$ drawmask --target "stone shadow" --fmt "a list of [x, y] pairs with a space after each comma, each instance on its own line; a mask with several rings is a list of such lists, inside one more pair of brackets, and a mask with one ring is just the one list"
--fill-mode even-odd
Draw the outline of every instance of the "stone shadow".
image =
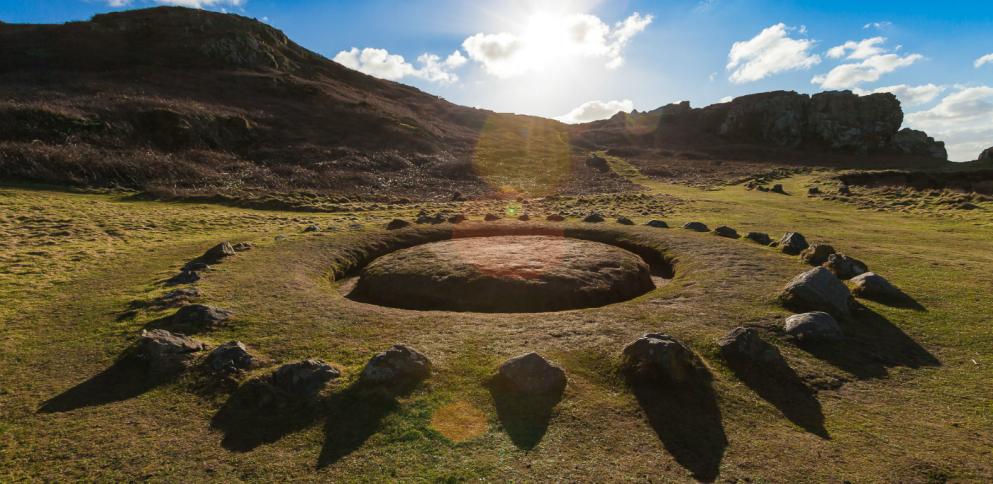
[[830, 438], [824, 426], [824, 417], [821, 405], [813, 392], [781, 356], [777, 359], [757, 365], [737, 358], [727, 358], [726, 362], [738, 378], [762, 398], [774, 406], [789, 420], [809, 432], [824, 438]]
[[887, 376], [889, 367], [899, 367], [917, 368], [941, 366], [941, 362], [933, 355], [898, 327], [881, 315], [863, 306], [859, 306], [854, 309], [850, 320], [838, 320], [847, 338], [837, 342], [798, 344], [807, 352], [861, 379], [880, 378]]
[[131, 399], [173, 380], [181, 373], [182, 369], [167, 373], [151, 371], [146, 363], [136, 358], [128, 351], [121, 355], [113, 365], [85, 381], [48, 400], [41, 405], [38, 411], [44, 413], [53, 413], [64, 412], [86, 407], [96, 406]]
[[320, 400], [306, 401], [296, 401], [283, 395], [264, 378], [258, 378], [247, 382], [236, 389], [211, 420], [211, 427], [224, 433], [221, 444], [225, 449], [237, 452], [248, 452], [263, 444], [276, 442], [284, 436], [311, 426], [319, 419], [321, 404]]
[[728, 443], [722, 423], [716, 395], [712, 387], [712, 377], [705, 368], [699, 367], [684, 383], [663, 382], [629, 378], [628, 383], [644, 412], [651, 426], [666, 449], [678, 463], [691, 472], [695, 479], [705, 482], [712, 482], [717, 478], [721, 461]]
[[331, 397], [326, 407], [325, 442], [318, 458], [317, 467], [320, 469], [334, 464], [360, 447], [380, 428], [382, 419], [395, 410], [398, 405], [396, 398], [384, 392], [368, 392], [358, 384], [353, 384], [351, 387]]
[[552, 410], [561, 399], [564, 391], [564, 387], [553, 392], [542, 394], [523, 394], [513, 391], [504, 382], [494, 379], [486, 383], [493, 399], [498, 418], [514, 445], [523, 450], [531, 450], [539, 444], [547, 430], [552, 414]]

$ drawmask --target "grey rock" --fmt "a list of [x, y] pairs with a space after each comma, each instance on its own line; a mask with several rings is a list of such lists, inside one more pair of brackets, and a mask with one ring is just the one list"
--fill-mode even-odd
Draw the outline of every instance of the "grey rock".
[[199, 272], [191, 270], [182, 270], [180, 273], [165, 281], [165, 285], [171, 285], [190, 284], [199, 281], [202, 277]]
[[561, 393], [566, 385], [566, 375], [562, 369], [536, 353], [531, 352], [508, 360], [499, 367], [497, 377], [513, 391], [528, 394], [546, 394]]
[[396, 230], [411, 226], [411, 223], [405, 220], [401, 219], [392, 219], [386, 226], [386, 230]]
[[804, 250], [810, 246], [802, 234], [795, 232], [788, 232], [779, 240], [779, 247], [782, 252], [791, 255], [799, 255]]
[[842, 338], [843, 334], [840, 326], [833, 316], [827, 313], [818, 311], [794, 315], [787, 318], [784, 324], [784, 332], [802, 342], [836, 341]]
[[590, 223], [600, 223], [604, 221], [603, 216], [598, 213], [594, 212], [587, 215], [583, 220], [583, 222]]
[[627, 217], [623, 216], [620, 216], [616, 218], [616, 222], [619, 224], [624, 225], [634, 225], [633, 221]]
[[130, 356], [147, 365], [148, 370], [153, 374], [158, 375], [174, 374], [188, 367], [196, 353], [202, 351], [205, 347], [202, 342], [179, 333], [174, 333], [161, 329], [143, 330], [139, 338], [129, 351]]
[[430, 376], [432, 366], [427, 357], [410, 347], [403, 345], [395, 345], [389, 349], [376, 355], [367, 363], [360, 376], [360, 382], [371, 385], [400, 386], [421, 381]]
[[432, 224], [434, 225], [443, 223], [446, 221], [446, 217], [442, 213], [437, 213], [432, 215], [426, 214], [419, 214], [415, 220], [416, 224]]
[[882, 276], [872, 272], [866, 272], [851, 278], [850, 282], [852, 283], [852, 294], [858, 297], [878, 301], [899, 301], [907, 298], [906, 294]]
[[651, 220], [645, 224], [647, 225], [647, 226], [655, 228], [667, 228], [669, 227], [667, 223], [661, 220]]
[[763, 245], [768, 245], [772, 243], [772, 239], [770, 238], [768, 234], [759, 232], [748, 232], [745, 237], [747, 239]]
[[171, 322], [176, 325], [197, 330], [206, 330], [217, 326], [228, 320], [232, 316], [229, 311], [208, 305], [198, 304], [191, 304], [193, 305], [184, 306], [171, 316]]
[[207, 250], [200, 258], [204, 261], [210, 263], [215, 263], [226, 257], [234, 256], [236, 252], [231, 244], [225, 241]]
[[832, 246], [825, 244], [813, 244], [801, 252], [799, 258], [804, 263], [815, 266], [819, 266], [825, 263], [830, 255], [834, 254], [835, 250]]
[[944, 142], [940, 141], [936, 141], [933, 137], [928, 136], [925, 132], [908, 128], [904, 128], [897, 132], [893, 138], [893, 148], [904, 153], [927, 156], [944, 160], [947, 160], [947, 151]]
[[237, 252], [242, 252], [250, 250], [254, 247], [253, 246], [250, 242], [240, 242], [235, 244], [231, 247]]
[[768, 364], [782, 360], [782, 356], [776, 347], [763, 340], [754, 328], [736, 327], [717, 341], [721, 354], [730, 361], [734, 361], [757, 365]]
[[781, 302], [788, 308], [798, 311], [822, 311], [827, 312], [838, 318], [846, 319], [850, 317], [852, 296], [847, 287], [831, 272], [823, 267], [817, 267], [801, 274], [794, 278], [783, 290], [780, 296]]
[[713, 232], [716, 235], [723, 237], [736, 239], [740, 237], [736, 230], [732, 228], [725, 226], [720, 226], [715, 228]]
[[312, 397], [319, 393], [326, 386], [328, 382], [340, 376], [340, 371], [320, 359], [309, 359], [283, 365], [273, 372], [271, 379], [274, 386], [291, 395], [306, 398]]
[[983, 150], [977, 159], [977, 161], [993, 161], [993, 147]]
[[251, 354], [243, 343], [239, 341], [230, 341], [219, 346], [210, 352], [206, 358], [204, 364], [208, 370], [217, 373], [236, 373], [240, 371], [246, 371], [254, 368], [257, 364], [255, 357]]
[[836, 275], [839, 279], [846, 280], [869, 271], [865, 263], [857, 259], [838, 253], [828, 255], [826, 262], [822, 265]]
[[691, 376], [697, 366], [696, 356], [683, 344], [669, 335], [658, 333], [649, 333], [629, 344], [623, 349], [622, 360], [622, 369], [631, 376], [663, 380], [676, 383], [684, 382]]
[[709, 228], [704, 224], [700, 222], [689, 222], [685, 224], [684, 223], [683, 228], [685, 229], [694, 231], [699, 232], [708, 232]]

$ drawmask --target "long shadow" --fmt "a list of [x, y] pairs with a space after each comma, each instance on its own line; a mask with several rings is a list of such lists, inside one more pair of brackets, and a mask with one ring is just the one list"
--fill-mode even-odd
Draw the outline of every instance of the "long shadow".
[[780, 410], [787, 419], [809, 432], [824, 438], [830, 438], [824, 426], [824, 417], [821, 406], [814, 393], [780, 355], [778, 359], [764, 362], [759, 365], [737, 358], [726, 358], [727, 363], [737, 377], [762, 398]]
[[317, 467], [322, 468], [334, 464], [363, 445], [369, 437], [379, 429], [382, 419], [398, 407], [397, 399], [387, 393], [366, 391], [357, 384], [353, 384], [351, 387], [331, 397], [327, 407], [327, 418], [325, 426], [326, 439], [318, 459]]
[[717, 477], [723, 455], [728, 443], [723, 427], [715, 393], [711, 384], [711, 376], [705, 368], [700, 368], [685, 382], [680, 384], [629, 379], [628, 383], [647, 417], [650, 424], [666, 449], [678, 463], [690, 471], [695, 479], [710, 483]]
[[861, 305], [854, 310], [850, 321], [838, 321], [847, 337], [841, 342], [799, 345], [807, 352], [861, 379], [880, 378], [888, 376], [888, 368], [895, 367], [915, 368], [940, 366], [941, 362], [933, 355], [895, 325], [881, 315]]
[[859, 296], [859, 297], [897, 308], [909, 309], [921, 312], [927, 311], [926, 307], [925, 307], [908, 294], [897, 288], [898, 293], [892, 296], [886, 297], [873, 297]]
[[505, 383], [495, 379], [490, 381], [487, 385], [493, 399], [498, 417], [504, 430], [506, 431], [514, 445], [523, 450], [531, 450], [541, 441], [547, 430], [554, 406], [561, 400], [564, 388], [545, 394], [526, 395], [510, 390]]
[[172, 380], [179, 374], [179, 370], [172, 373], [151, 373], [146, 364], [126, 354], [120, 357], [113, 365], [85, 381], [48, 400], [42, 404], [38, 411], [45, 413], [65, 412], [85, 407], [96, 406], [131, 399]]
[[314, 424], [319, 418], [321, 401], [300, 402], [284, 397], [262, 377], [247, 382], [238, 388], [211, 420], [211, 427], [224, 433], [221, 444], [226, 449], [238, 452], [250, 451], [263, 444], [276, 442], [285, 435], [304, 429]]

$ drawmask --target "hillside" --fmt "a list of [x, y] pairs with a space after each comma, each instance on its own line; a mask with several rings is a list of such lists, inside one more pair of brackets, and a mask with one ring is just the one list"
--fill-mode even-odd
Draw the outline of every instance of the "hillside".
[[[793, 93], [764, 93], [697, 110], [684, 103], [573, 127], [542, 118], [497, 113], [459, 106], [406, 85], [378, 79], [349, 69], [297, 45], [277, 29], [245, 17], [190, 9], [166, 7], [98, 15], [89, 21], [54, 25], [0, 25], [0, 162], [0, 179], [91, 187], [121, 187], [165, 195], [309, 193], [356, 195], [383, 200], [505, 196], [625, 191], [634, 187], [623, 179], [589, 169], [584, 162], [589, 152], [603, 150], [629, 159], [647, 175], [682, 181], [726, 181], [782, 164], [866, 167], [928, 167], [942, 164], [930, 155], [886, 150], [903, 117], [897, 101], [890, 95], [859, 97], [849, 93], [824, 93], [811, 98]], [[749, 130], [751, 125], [807, 122], [782, 115], [781, 106], [816, 102], [818, 97], [835, 99], [842, 108], [883, 104], [882, 113], [867, 108], [868, 118], [841, 121], [862, 128], [881, 116], [887, 119], [876, 129], [885, 142], [863, 151], [848, 144], [786, 142]], [[723, 129], [730, 119], [740, 120], [731, 131]], [[834, 123], [838, 111], [823, 115]]]

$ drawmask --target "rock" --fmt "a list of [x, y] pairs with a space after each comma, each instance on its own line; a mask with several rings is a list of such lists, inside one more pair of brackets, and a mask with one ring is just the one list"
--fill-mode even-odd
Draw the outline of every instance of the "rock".
[[312, 224], [307, 226], [303, 229], [303, 232], [307, 233], [312, 232], [316, 232], [320, 231], [320, 227], [316, 224]]
[[207, 270], [211, 267], [202, 260], [198, 259], [186, 263], [181, 270], [184, 271], [203, 271]]
[[320, 359], [309, 359], [283, 365], [273, 372], [271, 379], [273, 385], [286, 393], [297, 397], [308, 398], [315, 396], [326, 386], [328, 382], [340, 376], [340, 371]]
[[862, 96], [856, 95], [849, 91], [827, 91], [811, 96], [807, 112], [807, 124], [805, 136], [810, 143], [831, 149], [864, 154], [891, 147], [893, 139], [903, 122], [903, 113], [896, 97], [890, 93], [881, 93]]
[[937, 141], [922, 131], [905, 128], [900, 130], [894, 135], [892, 143], [895, 149], [904, 153], [927, 156], [944, 160], [947, 160], [947, 151], [944, 142]]
[[774, 184], [770, 191], [775, 193], [784, 194], [786, 193], [782, 184]]
[[867, 272], [868, 268], [866, 264], [854, 258], [841, 254], [836, 253], [828, 256], [827, 260], [823, 265], [840, 279], [845, 280]]
[[211, 306], [200, 304], [192, 304], [181, 308], [170, 317], [172, 324], [185, 328], [189, 328], [199, 331], [207, 330], [217, 326], [228, 320], [232, 314], [229, 311]]
[[779, 240], [779, 247], [781, 252], [791, 255], [799, 255], [804, 250], [810, 247], [805, 238], [802, 234], [795, 232], [788, 232]]
[[528, 221], [530, 220], [530, 216], [528, 214], [524, 213], [525, 214], [521, 214], [517, 219], [520, 221]]
[[495, 236], [460, 238], [420, 245], [386, 254], [365, 267], [349, 297], [363, 302], [410, 309], [488, 312], [522, 312], [551, 311], [604, 305], [629, 299], [654, 289], [649, 266], [636, 254], [607, 244], [564, 237], [532, 236]]
[[253, 246], [250, 242], [240, 242], [235, 244], [231, 247], [237, 252], [242, 252], [250, 250], [254, 247]]
[[166, 285], [174, 285], [187, 284], [194, 283], [198, 281], [202, 278], [199, 272], [188, 270], [182, 270], [180, 273], [165, 281]]
[[206, 251], [200, 258], [202, 260], [207, 263], [215, 263], [220, 261], [221, 259], [235, 255], [237, 253], [229, 242], [223, 242]]
[[866, 299], [884, 302], [889, 301], [899, 301], [907, 299], [907, 295], [883, 277], [873, 272], [866, 272], [851, 278], [853, 295]]
[[566, 376], [563, 370], [536, 353], [533, 352], [510, 359], [501, 365], [496, 376], [503, 383], [512, 391], [527, 394], [554, 394], [561, 393], [566, 385]]
[[374, 386], [401, 387], [417, 383], [426, 379], [431, 375], [432, 364], [427, 357], [410, 347], [403, 345], [395, 345], [389, 349], [374, 356], [367, 364], [361, 373], [359, 381], [364, 384]]
[[583, 220], [583, 222], [590, 223], [600, 223], [604, 221], [603, 216], [598, 213], [594, 212], [587, 215]]
[[790, 316], [785, 320], [784, 331], [789, 335], [802, 342], [834, 341], [839, 340], [844, 336], [839, 324], [832, 315], [825, 312], [817, 311]]
[[246, 346], [242, 343], [238, 341], [230, 341], [219, 346], [210, 352], [206, 358], [204, 364], [208, 370], [217, 373], [236, 373], [240, 371], [246, 371], [255, 367], [257, 363], [255, 358], [248, 351]]
[[850, 317], [851, 294], [848, 289], [833, 273], [822, 267], [817, 267], [799, 275], [788, 284], [780, 295], [780, 299], [785, 306], [796, 311], [825, 311], [836, 317], [846, 319]]
[[616, 218], [616, 222], [619, 224], [624, 225], [634, 225], [634, 222], [630, 219], [624, 216], [620, 216]]
[[720, 136], [742, 142], [768, 144], [791, 148], [800, 146], [803, 142], [806, 120], [805, 112], [810, 101], [808, 96], [786, 91], [776, 91], [737, 97], [727, 104], [727, 111], [717, 131]]
[[739, 238], [739, 235], [735, 229], [725, 226], [720, 226], [715, 229], [713, 233], [716, 235], [723, 237], [736, 239]]
[[668, 335], [657, 333], [649, 333], [629, 344], [623, 349], [622, 358], [622, 370], [630, 376], [634, 377], [652, 379], [661, 379], [668, 382], [681, 383], [688, 379], [696, 368], [696, 358], [690, 350], [680, 342]]
[[983, 150], [977, 159], [977, 161], [993, 161], [993, 147]]
[[196, 353], [202, 351], [205, 347], [203, 343], [179, 333], [174, 333], [161, 329], [143, 330], [138, 340], [129, 351], [129, 355], [147, 366], [148, 370], [153, 374], [158, 375], [174, 374], [188, 367]]
[[814, 266], [819, 266], [825, 263], [830, 255], [835, 254], [835, 250], [832, 246], [825, 244], [813, 244], [801, 252], [799, 257], [802, 262]]
[[546, 217], [547, 222], [548, 221], [557, 222], [561, 222], [565, 220], [565, 219], [566, 218], [559, 214], [551, 214]]
[[661, 220], [651, 220], [646, 223], [646, 227], [647, 226], [655, 228], [667, 228], [669, 227], [667, 223]]
[[722, 356], [729, 361], [747, 363], [751, 365], [761, 365], [781, 361], [782, 356], [776, 347], [763, 340], [754, 328], [736, 327], [717, 341]]
[[411, 225], [408, 221], [400, 219], [392, 219], [386, 226], [386, 230], [394, 230], [401, 229], [407, 227]]
[[484, 221], [495, 221], [500, 219], [500, 217], [496, 215], [488, 213], [484, 216]]
[[448, 218], [448, 222], [452, 224], [458, 224], [463, 222], [466, 221], [467, 217], [465, 215], [461, 214], [456, 214], [454, 215], [453, 215]]
[[816, 195], [821, 194], [821, 191], [819, 187], [815, 186], [813, 187], [808, 188], [808, 195]]
[[600, 156], [595, 153], [590, 153], [586, 159], [586, 166], [602, 173], [608, 172], [610, 168], [608, 161], [604, 158]]
[[685, 229], [694, 231], [699, 232], [708, 232], [709, 228], [704, 224], [700, 222], [689, 222], [685, 224], [684, 223], [683, 228]]
[[745, 237], [747, 239], [763, 245], [768, 245], [772, 243], [772, 241], [768, 234], [759, 232], [748, 232]]
[[442, 213], [437, 213], [432, 215], [424, 214], [419, 214], [415, 220], [415, 223], [420, 224], [440, 224], [446, 222], [446, 218]]

